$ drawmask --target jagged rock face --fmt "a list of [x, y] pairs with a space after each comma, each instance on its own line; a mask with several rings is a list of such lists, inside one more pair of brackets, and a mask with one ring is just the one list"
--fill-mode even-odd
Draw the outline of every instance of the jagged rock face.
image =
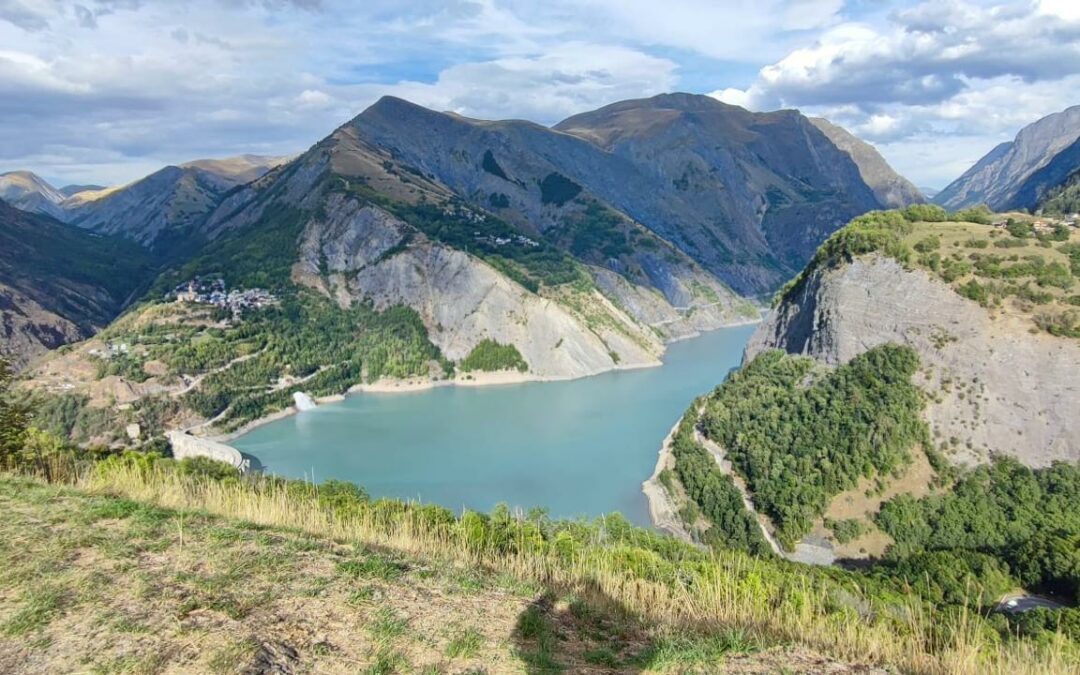
[[1031, 200], [1016, 200], [1025, 181], [1080, 138], [1080, 106], [1073, 106], [1064, 111], [1047, 116], [1021, 130], [1013, 141], [1000, 144], [934, 198], [934, 202], [952, 210], [984, 203], [994, 210], [1005, 210], [1022, 207]]
[[938, 443], [954, 438], [959, 442], [950, 458], [958, 462], [983, 461], [992, 454], [1010, 455], [1031, 466], [1045, 466], [1056, 460], [1080, 460], [1080, 416], [1076, 415], [1076, 403], [1080, 398], [1080, 345], [1076, 341], [1030, 331], [1030, 321], [1004, 317], [992, 318], [985, 309], [923, 272], [906, 270], [893, 259], [869, 256], [834, 269], [813, 271], [758, 329], [747, 346], [744, 360], [750, 360], [764, 349], [773, 348], [806, 355], [832, 365], [843, 363], [871, 348], [889, 342], [909, 345], [919, 353], [922, 367], [916, 382], [930, 394], [925, 416]]
[[911, 204], [926, 202], [926, 197], [909, 181], [895, 172], [875, 148], [847, 131], [823, 118], [809, 118], [811, 123], [821, 131], [839, 148], [848, 154], [856, 164], [863, 180], [873, 191], [879, 202], [889, 208], [902, 208]]
[[486, 122], [431, 111], [398, 99], [383, 98], [346, 126], [364, 142], [383, 148], [419, 171], [517, 224], [541, 232], [560, 229], [582, 209], [581, 199], [596, 199], [668, 241], [740, 293], [759, 294], [773, 289], [801, 268], [820, 242], [854, 215], [882, 206], [860, 177], [855, 163], [803, 117], [792, 110], [758, 115], [699, 95], [668, 95], [640, 101], [628, 101], [568, 119], [552, 129], [521, 121]]
[[[618, 367], [655, 365], [663, 347], [658, 339], [598, 295], [592, 298], [608, 321], [589, 327], [586, 317], [575, 315], [558, 301], [532, 294], [481, 260], [431, 241], [385, 211], [337, 193], [326, 199], [325, 218], [313, 218], [305, 230], [293, 279], [333, 295], [340, 301], [371, 301], [378, 310], [400, 304], [416, 309], [428, 329], [430, 338], [449, 359], [461, 360], [484, 338], [515, 345], [529, 365], [530, 374], [544, 378], [582, 377]], [[328, 280], [319, 274], [326, 267]]]

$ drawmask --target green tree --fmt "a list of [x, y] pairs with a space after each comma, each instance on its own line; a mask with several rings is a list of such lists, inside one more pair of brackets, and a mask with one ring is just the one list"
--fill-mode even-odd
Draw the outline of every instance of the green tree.
[[0, 466], [8, 467], [13, 465], [17, 460], [23, 448], [26, 438], [29, 415], [25, 408], [19, 403], [14, 400], [11, 385], [13, 377], [10, 363], [6, 357], [0, 354]]

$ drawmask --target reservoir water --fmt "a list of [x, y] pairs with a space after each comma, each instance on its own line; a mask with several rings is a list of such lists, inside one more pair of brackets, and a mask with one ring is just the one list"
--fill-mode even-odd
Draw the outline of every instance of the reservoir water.
[[267, 472], [319, 482], [331, 478], [355, 481], [376, 497], [395, 497], [439, 504], [459, 513], [464, 508], [486, 512], [501, 501], [513, 507], [545, 506], [553, 517], [595, 516], [618, 511], [637, 524], [650, 524], [646, 502], [639, 486], [651, 475], [662, 439], [695, 397], [713, 389], [739, 361], [754, 326], [738, 326], [670, 345], [662, 367], [609, 373], [577, 380], [484, 387], [444, 387], [413, 393], [359, 394], [261, 426], [231, 442], [236, 448], [259, 459]]

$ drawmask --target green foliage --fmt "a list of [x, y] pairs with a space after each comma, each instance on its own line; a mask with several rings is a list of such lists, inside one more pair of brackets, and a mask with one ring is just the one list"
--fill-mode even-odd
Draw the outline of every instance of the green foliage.
[[986, 205], [979, 205], [952, 213], [950, 218], [956, 221], [988, 225], [992, 222], [993, 214]]
[[154, 293], [160, 298], [177, 284], [199, 276], [218, 276], [224, 279], [229, 288], [261, 288], [277, 291], [289, 288], [291, 268], [297, 257], [298, 240], [310, 214], [291, 206], [285, 206], [268, 198], [268, 202], [257, 224], [257, 229], [246, 228], [226, 233], [202, 249], [198, 255], [174, 272], [161, 276], [154, 288]]
[[122, 420], [115, 410], [108, 407], [91, 406], [88, 396], [71, 393], [55, 395], [35, 395], [28, 398], [24, 404], [33, 409], [33, 422], [36, 427], [60, 437], [82, 444], [88, 443], [95, 439], [118, 440]]
[[900, 211], [905, 219], [912, 222], [944, 222], [949, 220], [949, 214], [943, 207], [933, 204], [911, 204]]
[[696, 401], [681, 422], [672, 441], [672, 453], [676, 460], [675, 470], [689, 497], [711, 523], [705, 535], [706, 542], [715, 547], [741, 550], [760, 555], [772, 553], [757, 523], [744, 506], [741, 495], [731, 476], [721, 471], [710, 453], [695, 440], [694, 429], [697, 403]]
[[[128, 239], [97, 234], [41, 216], [25, 213], [0, 203], [0, 264], [6, 283], [21, 289], [35, 300], [79, 324], [100, 324], [109, 321], [132, 293], [144, 288], [156, 273], [156, 263], [142, 247]], [[108, 301], [99, 295], [92, 300], [88, 296], [88, 287], [104, 292]]]
[[820, 246], [811, 261], [800, 274], [781, 289], [774, 300], [774, 304], [783, 298], [789, 297], [815, 270], [833, 268], [843, 263], [851, 261], [858, 256], [874, 252], [880, 252], [901, 262], [909, 262], [912, 252], [903, 241], [903, 237], [911, 233], [914, 226], [900, 211], [871, 211], [850, 221], [846, 226], [835, 232]]
[[857, 519], [848, 519], [840, 520], [824, 519], [825, 526], [832, 531], [837, 541], [841, 544], [846, 544], [858, 538], [867, 532], [867, 527], [865, 523]]
[[460, 364], [461, 370], [465, 372], [480, 371], [517, 370], [525, 373], [528, 369], [528, 365], [514, 345], [505, 345], [490, 339], [484, 339], [478, 343]]
[[1007, 220], [1006, 229], [1011, 236], [1018, 239], [1026, 239], [1031, 237], [1034, 233], [1033, 225], [1029, 222], [1025, 221], [1018, 221], [1011, 218]]
[[1069, 258], [1071, 271], [1074, 276], [1080, 277], [1080, 243], [1069, 243], [1058, 246], [1058, 250]]
[[776, 523], [778, 539], [789, 547], [809, 531], [813, 519], [823, 514], [833, 495], [855, 486], [859, 478], [892, 473], [910, 461], [909, 448], [920, 441], [928, 445], [928, 431], [920, 416], [924, 403], [922, 394], [910, 381], [918, 366], [918, 357], [911, 348], [889, 344], [873, 348], [831, 372], [814, 373], [812, 359], [790, 356], [776, 350], [765, 352], [733, 375], [709, 397], [703, 419], [707, 435], [721, 445], [753, 491], [756, 505]]
[[21, 450], [26, 438], [28, 422], [28, 412], [22, 402], [15, 400], [11, 392], [12, 372], [8, 360], [0, 353], [0, 468], [4, 468], [14, 463], [16, 456]]
[[514, 239], [523, 233], [493, 215], [478, 213], [462, 203], [435, 204], [423, 202], [416, 204], [389, 202], [382, 205], [406, 222], [416, 227], [430, 237], [453, 247], [482, 257], [534, 292], [542, 285], [553, 286], [578, 282], [589, 277], [571, 257], [548, 243], [539, 240], [536, 246], [523, 245], [516, 241], [501, 246], [494, 243], [496, 239]]
[[920, 253], [928, 253], [936, 251], [940, 248], [941, 241], [939, 236], [931, 235], [917, 242], [916, 243], [913, 248]]
[[595, 262], [602, 263], [609, 259], [631, 254], [633, 250], [628, 241], [624, 229], [626, 225], [622, 216], [594, 200], [587, 200], [585, 210], [581, 213], [568, 214], [563, 220], [561, 228], [549, 230], [547, 234], [568, 242], [568, 247], [575, 256]]
[[1045, 214], [1066, 215], [1080, 212], [1080, 171], [1074, 171], [1065, 182], [1049, 190], [1040, 201], [1038, 206]]
[[235, 478], [240, 475], [239, 471], [229, 463], [215, 460], [207, 457], [190, 457], [179, 460], [178, 465], [181, 473], [188, 475], [206, 477], [217, 480], [229, 478]]
[[876, 572], [910, 584], [920, 595], [936, 604], [962, 605], [970, 601], [982, 606], [993, 606], [1000, 597], [1014, 587], [1015, 583], [1009, 574], [1008, 565], [991, 555], [969, 550], [939, 550], [915, 553], [902, 559]]
[[541, 194], [541, 200], [543, 204], [553, 204], [560, 207], [576, 197], [582, 190], [581, 186], [557, 172], [551, 172], [540, 182]]
[[973, 279], [957, 288], [957, 292], [961, 295], [977, 302], [981, 305], [986, 306], [990, 304], [990, 296], [987, 287], [982, 285], [977, 281]]
[[909, 495], [900, 495], [884, 504], [876, 519], [877, 525], [896, 541], [890, 552], [893, 557], [903, 558], [928, 551], [978, 551], [1003, 560], [1024, 585], [1077, 597], [1080, 584], [1080, 467], [1059, 462], [1045, 469], [1030, 469], [1011, 459], [998, 459], [988, 466], [978, 467], [961, 478], [950, 492], [915, 499]]
[[[281, 306], [252, 313], [241, 325], [202, 336], [209, 343], [217, 343], [217, 347], [203, 346], [203, 352], [213, 364], [236, 352], [230, 350], [237, 344], [248, 344], [257, 335], [260, 348], [252, 358], [234, 363], [226, 369], [208, 375], [197, 388], [185, 395], [185, 402], [205, 417], [223, 416], [219, 423], [228, 429], [291, 405], [293, 392], [302, 391], [318, 396], [344, 393], [352, 385], [387, 377], [401, 378], [427, 374], [429, 361], [441, 359], [440, 352], [430, 342], [419, 316], [410, 309], [398, 305], [377, 313], [368, 304], [342, 309], [324, 297], [306, 290], [282, 297]], [[180, 352], [180, 361], [173, 361], [167, 348], [159, 356], [174, 368], [186, 363], [202, 368], [208, 365], [187, 351]], [[275, 388], [281, 377], [298, 378], [291, 386]]]

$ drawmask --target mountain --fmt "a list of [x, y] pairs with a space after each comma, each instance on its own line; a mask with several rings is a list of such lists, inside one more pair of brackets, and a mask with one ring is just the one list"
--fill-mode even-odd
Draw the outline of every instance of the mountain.
[[179, 166], [169, 166], [126, 186], [77, 193], [63, 203], [65, 221], [95, 232], [128, 237], [158, 252], [177, 257], [176, 246], [191, 248], [190, 236], [230, 190], [261, 176], [274, 167], [284, 162], [287, 158], [246, 156], [222, 160], [199, 160]]
[[[997, 211], [1031, 207], [1034, 203], [1032, 197], [1037, 187], [1044, 184], [1045, 178], [1035, 184], [1025, 185], [1034, 174], [1052, 163], [1057, 155], [1065, 151], [1080, 138], [1080, 106], [1073, 106], [1061, 112], [1049, 115], [1023, 128], [1013, 141], [1000, 144], [956, 180], [935, 196], [933, 201], [952, 211], [982, 203]], [[1059, 175], [1063, 168], [1059, 166], [1051, 171]]]
[[351, 125], [362, 141], [383, 148], [465, 198], [534, 233], [555, 237], [571, 229], [588, 203], [599, 202], [669, 242], [742, 294], [765, 294], [799, 269], [820, 241], [850, 216], [880, 206], [850, 159], [796, 112], [754, 114], [700, 95], [676, 94], [616, 104], [565, 120], [551, 129], [524, 121], [481, 121], [429, 110], [388, 96], [361, 114]]
[[199, 169], [223, 178], [229, 179], [237, 184], [248, 183], [260, 177], [273, 168], [289, 161], [291, 156], [266, 156], [246, 154], [239, 156], [221, 159], [207, 159], [197, 160], [181, 164], [181, 168], [190, 168]]
[[848, 154], [856, 164], [863, 180], [873, 191], [879, 202], [886, 208], [900, 208], [913, 204], [925, 202], [927, 198], [920, 189], [894, 171], [874, 147], [845, 130], [823, 118], [809, 118], [812, 124], [825, 134], [836, 146]]
[[[1019, 185], [1009, 205], [1010, 209], [1023, 209], [1034, 211], [1043, 207], [1052, 194], [1059, 193], [1066, 187], [1070, 180], [1080, 173], [1080, 137], [1078, 139], [1055, 155], [1041, 168], [1035, 171]], [[1051, 204], [1051, 211], [1056, 209]], [[1062, 213], [1061, 208], [1056, 211]]]
[[923, 186], [918, 188], [919, 192], [927, 199], [932, 200], [936, 195], [940, 193], [940, 189]]
[[125, 240], [91, 234], [43, 215], [19, 210], [0, 200], [0, 331], [4, 351], [13, 355], [16, 367], [24, 366], [36, 355], [64, 344], [87, 338], [109, 323], [153, 275], [154, 269], [140, 247]]
[[766, 293], [799, 270], [819, 243], [851, 216], [883, 205], [862, 179], [854, 160], [797, 111], [752, 113], [705, 96], [672, 94], [618, 103], [564, 120], [553, 129], [581, 138], [602, 151], [596, 167], [568, 165], [565, 171], [625, 212], [669, 240], [743, 294]]
[[69, 198], [77, 194], [85, 192], [97, 192], [106, 189], [105, 186], [90, 184], [81, 185], [73, 184], [59, 188], [58, 192], [66, 198]]
[[66, 198], [62, 193], [54, 188], [46, 181], [32, 172], [26, 171], [15, 171], [0, 174], [0, 198], [12, 206], [27, 211], [49, 215], [56, 218], [63, 219], [63, 210], [60, 205]]
[[1059, 215], [1071, 217], [1080, 212], [1080, 169], [1076, 169], [1066, 180], [1044, 192], [1041, 197], [1037, 207], [1047, 214]]

